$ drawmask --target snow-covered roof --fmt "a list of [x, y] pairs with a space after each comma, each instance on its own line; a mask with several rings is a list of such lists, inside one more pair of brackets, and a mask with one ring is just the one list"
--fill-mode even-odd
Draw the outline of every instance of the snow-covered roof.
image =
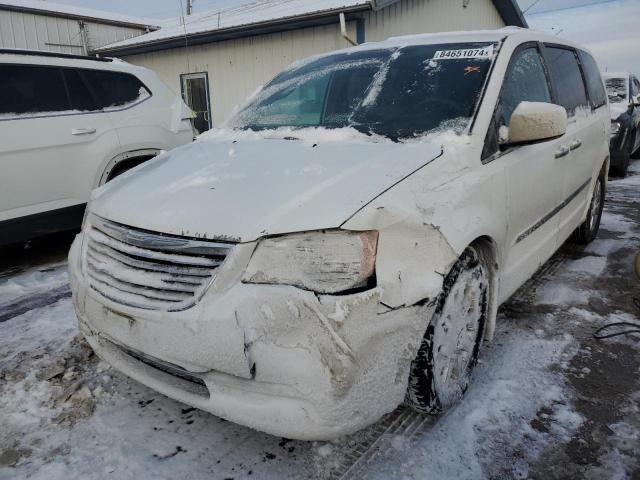
[[238, 6], [204, 12], [163, 22], [161, 29], [142, 36], [110, 44], [98, 50], [107, 51], [116, 50], [135, 45], [157, 43], [172, 39], [188, 37], [199, 34], [222, 31], [270, 22], [291, 20], [304, 16], [328, 14], [337, 10], [365, 10], [371, 8], [370, 0], [247, 0], [249, 2]]
[[155, 29], [159, 28], [160, 22], [157, 20], [146, 19], [108, 12], [70, 5], [60, 4], [42, 0], [0, 0], [0, 10], [10, 10], [62, 17], [87, 20], [99, 23], [117, 24], [118, 25]]
[[[103, 53], [112, 54], [127, 54], [138, 53], [142, 50], [156, 50], [184, 46], [186, 39], [191, 45], [240, 36], [265, 33], [271, 28], [291, 28], [295, 23], [305, 27], [311, 22], [336, 16], [337, 13], [353, 13], [367, 10], [383, 8], [399, 0], [247, 0], [244, 4], [238, 6], [214, 10], [163, 22], [159, 30], [143, 35], [111, 44], [97, 50]], [[494, 0], [494, 4], [506, 21], [517, 26], [526, 26], [526, 22], [515, 0]]]

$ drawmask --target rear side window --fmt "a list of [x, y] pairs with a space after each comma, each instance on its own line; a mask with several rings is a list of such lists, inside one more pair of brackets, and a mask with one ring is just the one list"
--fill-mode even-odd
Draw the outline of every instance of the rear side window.
[[499, 110], [499, 124], [508, 126], [513, 112], [521, 102], [551, 102], [551, 96], [542, 60], [537, 48], [533, 47], [522, 50], [515, 54], [510, 64], [504, 81]]
[[569, 49], [553, 47], [546, 47], [547, 62], [557, 95], [556, 101], [559, 105], [564, 106], [569, 117], [573, 116], [577, 108], [584, 106], [589, 106], [585, 87], [581, 71], [574, 51]]
[[140, 80], [130, 74], [117, 72], [94, 70], [83, 70], [83, 75], [93, 91], [97, 101], [99, 109], [117, 109], [126, 107], [139, 102], [151, 96], [151, 93]]
[[97, 105], [90, 91], [79, 70], [65, 68], [63, 71], [70, 99], [72, 110], [84, 112], [88, 111], [94, 111], [98, 110]]
[[598, 66], [596, 62], [592, 56], [586, 52], [580, 50], [579, 55], [586, 79], [588, 93], [592, 108], [599, 108], [607, 103], [607, 96]]
[[55, 67], [48, 67], [21, 65], [0, 65], [0, 118], [10, 118], [24, 116], [33, 116], [71, 110], [61, 70]]

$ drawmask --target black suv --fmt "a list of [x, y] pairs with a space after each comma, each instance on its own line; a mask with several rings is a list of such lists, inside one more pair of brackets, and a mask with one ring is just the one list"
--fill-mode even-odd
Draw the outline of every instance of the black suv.
[[605, 73], [604, 75], [611, 108], [611, 116], [612, 120], [610, 144], [611, 160], [611, 172], [616, 175], [624, 177], [627, 172], [631, 157], [640, 150], [640, 82], [637, 77], [628, 73]]

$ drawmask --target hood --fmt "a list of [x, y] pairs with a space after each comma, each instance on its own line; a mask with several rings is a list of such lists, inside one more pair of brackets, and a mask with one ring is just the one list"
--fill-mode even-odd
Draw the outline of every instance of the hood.
[[312, 230], [337, 228], [362, 207], [406, 177], [441, 155], [441, 147], [431, 144], [396, 144], [389, 142], [331, 142], [315, 144], [295, 140], [268, 139], [260, 141], [200, 140], [167, 153], [96, 190], [90, 208], [92, 213], [119, 223], [158, 232], [193, 237], [242, 242], [253, 241], [261, 236]]

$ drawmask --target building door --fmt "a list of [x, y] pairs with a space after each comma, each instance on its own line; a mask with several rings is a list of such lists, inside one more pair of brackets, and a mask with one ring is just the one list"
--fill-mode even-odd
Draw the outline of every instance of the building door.
[[208, 73], [201, 73], [185, 74], [181, 75], [181, 83], [182, 95], [185, 102], [194, 112], [196, 115], [194, 119], [194, 125], [198, 132], [201, 133], [210, 129], [212, 124], [209, 96], [209, 92]]

